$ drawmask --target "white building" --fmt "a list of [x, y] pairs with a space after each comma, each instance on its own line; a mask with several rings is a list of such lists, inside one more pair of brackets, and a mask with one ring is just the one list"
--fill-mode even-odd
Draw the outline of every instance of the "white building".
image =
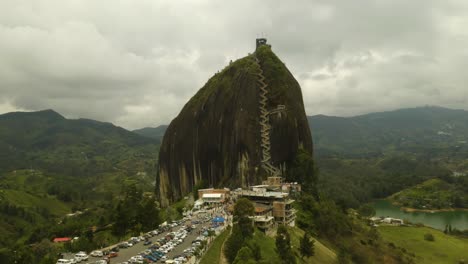
[[223, 203], [225, 198], [224, 194], [220, 193], [204, 193], [202, 197], [203, 202], [206, 203], [210, 204], [213, 203]]

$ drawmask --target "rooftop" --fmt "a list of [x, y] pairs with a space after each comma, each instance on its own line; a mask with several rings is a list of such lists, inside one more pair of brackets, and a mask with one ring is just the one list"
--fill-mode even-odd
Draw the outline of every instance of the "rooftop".
[[288, 193], [280, 192], [267, 191], [265, 192], [259, 192], [247, 190], [241, 190], [240, 192], [239, 190], [239, 195], [244, 196], [264, 197], [279, 198], [286, 198], [288, 195]]
[[221, 198], [222, 196], [222, 194], [218, 193], [209, 193], [207, 194], [203, 194], [203, 196], [201, 197], [206, 198]]
[[268, 222], [273, 220], [275, 218], [272, 216], [254, 216], [253, 218], [255, 222]]

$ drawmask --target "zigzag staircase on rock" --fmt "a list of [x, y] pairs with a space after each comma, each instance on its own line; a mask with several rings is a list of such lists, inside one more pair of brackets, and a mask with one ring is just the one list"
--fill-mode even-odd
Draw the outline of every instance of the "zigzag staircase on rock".
[[270, 118], [270, 114], [273, 112], [277, 113], [284, 110], [284, 106], [278, 106], [278, 108], [270, 113], [267, 109], [267, 103], [268, 99], [267, 97], [268, 91], [266, 88], [269, 86], [265, 83], [265, 79], [261, 66], [257, 57], [254, 57], [254, 61], [258, 69], [256, 76], [258, 77], [257, 82], [259, 83], [260, 87], [259, 101], [260, 119], [259, 123], [261, 128], [261, 137], [262, 159], [262, 167], [272, 176], [278, 177], [281, 176], [281, 171], [276, 167], [272, 164], [270, 152], [271, 150], [270, 129], [271, 131]]

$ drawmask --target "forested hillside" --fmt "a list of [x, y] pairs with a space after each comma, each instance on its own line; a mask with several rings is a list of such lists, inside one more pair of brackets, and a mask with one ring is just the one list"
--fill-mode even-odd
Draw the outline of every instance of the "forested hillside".
[[[111, 124], [86, 119], [70, 120], [51, 110], [35, 112], [17, 112], [0, 115], [0, 254], [2, 247], [13, 248], [15, 242], [20, 244], [38, 242], [44, 239], [50, 240], [52, 235], [78, 235], [95, 225], [103, 225], [112, 221], [112, 207], [114, 202], [129, 182], [136, 185], [142, 191], [154, 192], [155, 168], [159, 144], [157, 140], [144, 137]], [[65, 215], [80, 210], [83, 216], [76, 216], [77, 222], [69, 221], [63, 225], [55, 225], [65, 220]]]
[[133, 130], [133, 132], [146, 137], [153, 138], [159, 140], [159, 142], [161, 141], [167, 128], [168, 128], [168, 125], [161, 125], [159, 126], [154, 128], [152, 127], [147, 127], [139, 129]]
[[[111, 124], [87, 119], [68, 120], [52, 110], [46, 110], [37, 112], [16, 112], [0, 115], [0, 172], [7, 172], [12, 170], [26, 168], [30, 169], [39, 168], [52, 172], [66, 173], [71, 176], [83, 176], [108, 171], [114, 168], [129, 169], [136, 172], [146, 165], [140, 163], [146, 159], [154, 160], [158, 141], [143, 137]], [[134, 158], [138, 163], [129, 163], [124, 161]]]
[[468, 153], [468, 111], [450, 109], [438, 107], [419, 107], [385, 112], [373, 113], [352, 117], [338, 117], [319, 115], [308, 117], [313, 137], [316, 156], [320, 157], [327, 156], [352, 158], [369, 157], [406, 153], [427, 157], [466, 157]]

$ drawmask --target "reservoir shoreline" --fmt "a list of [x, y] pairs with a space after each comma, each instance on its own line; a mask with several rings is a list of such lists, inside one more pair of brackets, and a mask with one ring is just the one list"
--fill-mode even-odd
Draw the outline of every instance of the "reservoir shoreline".
[[414, 208], [406, 208], [393, 204], [387, 200], [377, 200], [370, 204], [374, 207], [377, 217], [389, 217], [407, 220], [412, 223], [421, 223], [426, 226], [441, 230], [443, 230], [447, 224], [455, 228], [462, 230], [468, 229], [468, 210], [462, 208], [462, 210], [452, 209], [430, 210], [431, 209], [417, 210], [410, 210]]

